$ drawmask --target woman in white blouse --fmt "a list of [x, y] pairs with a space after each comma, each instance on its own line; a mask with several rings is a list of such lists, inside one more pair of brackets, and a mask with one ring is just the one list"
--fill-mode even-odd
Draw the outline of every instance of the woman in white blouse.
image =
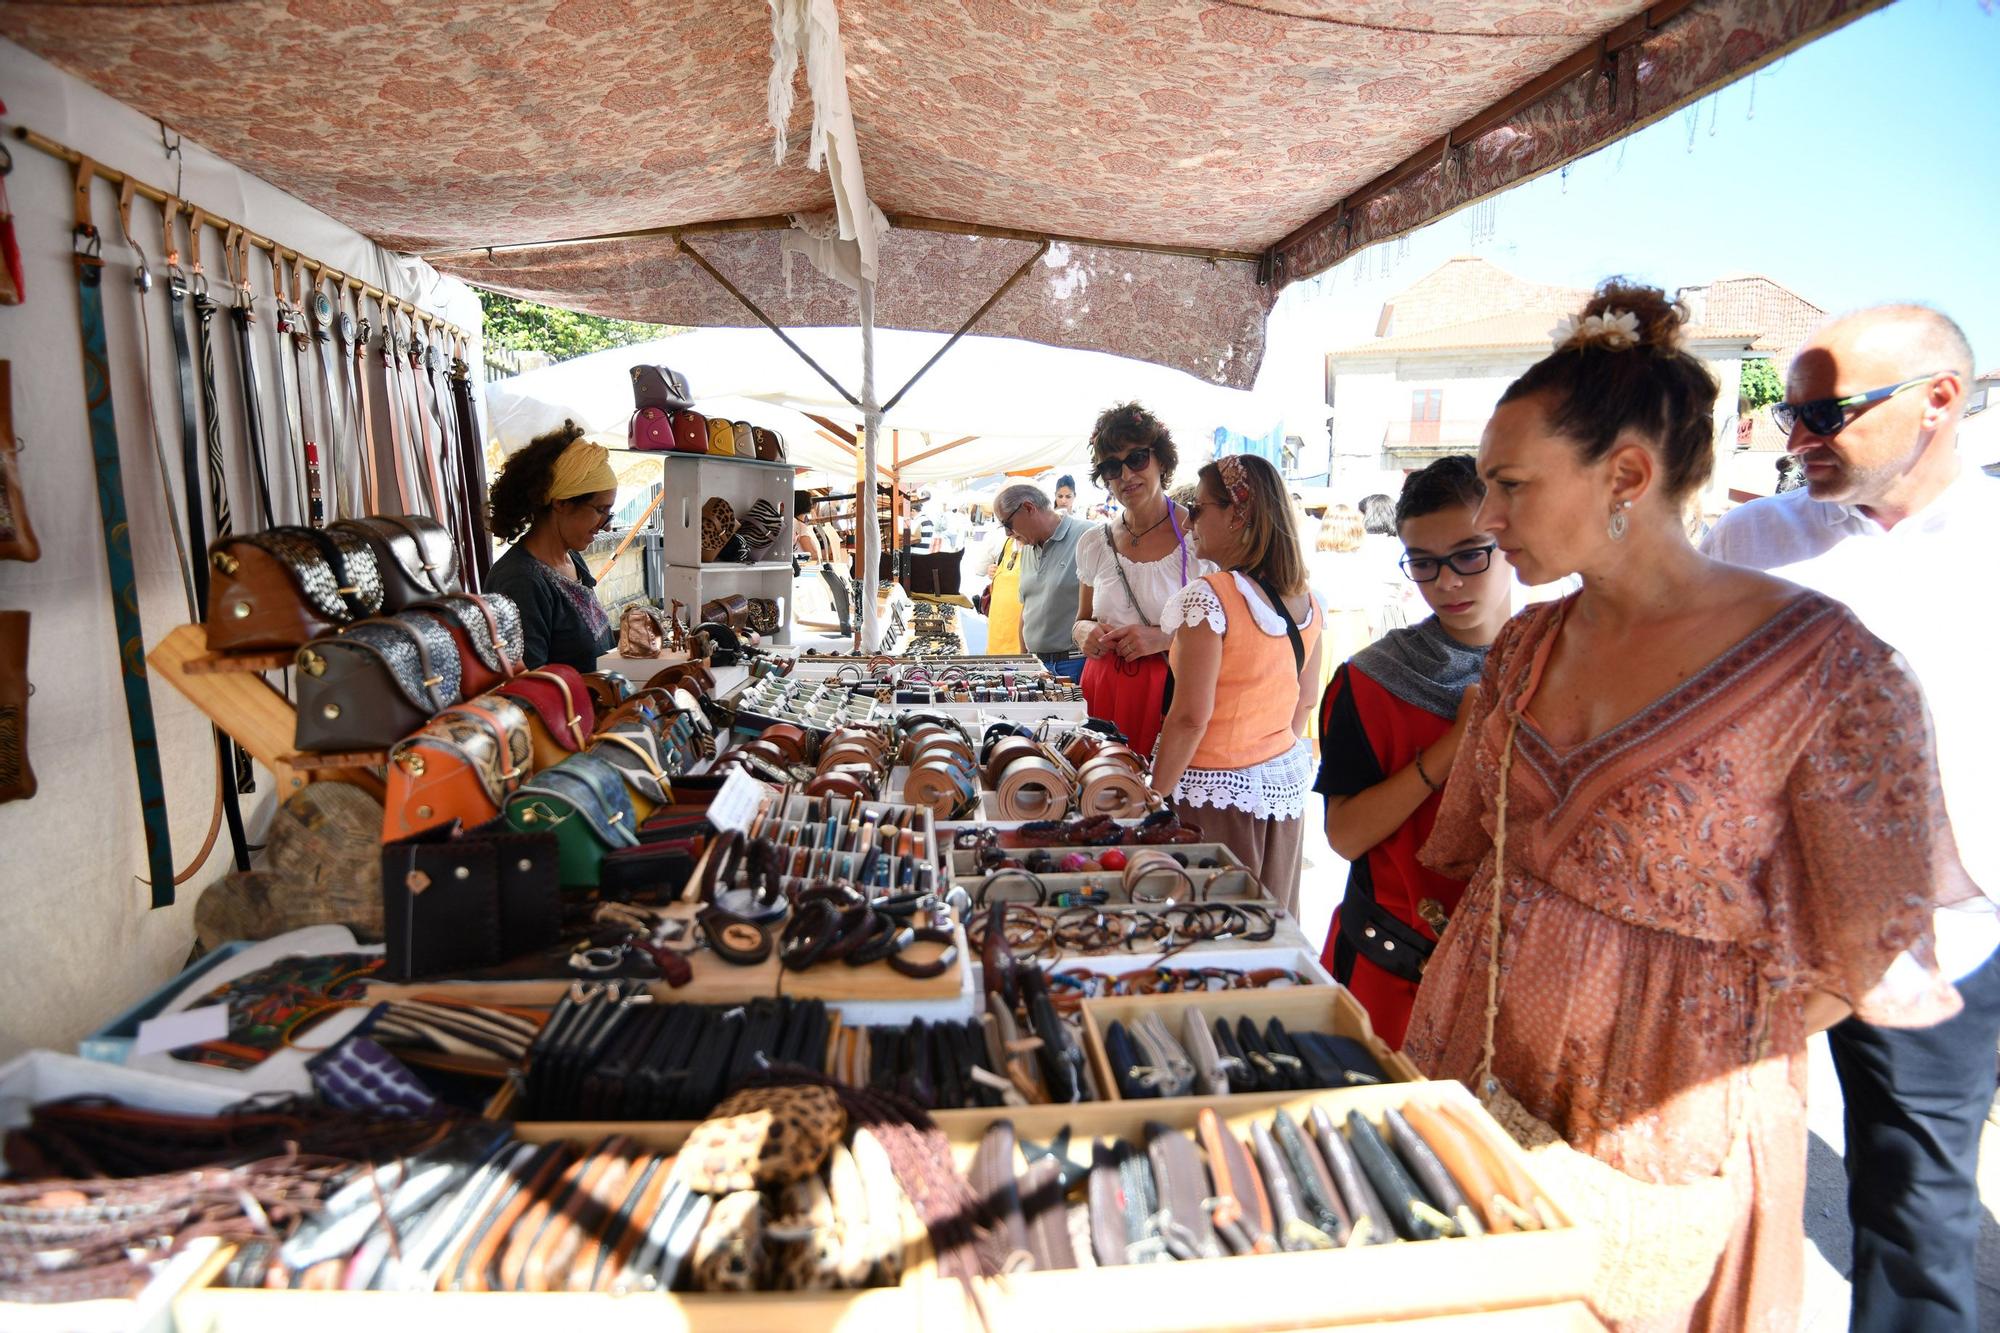
[[1194, 581], [1167, 600], [1163, 624], [1173, 632], [1171, 659], [1177, 685], [1161, 733], [1151, 781], [1153, 790], [1172, 800], [1175, 813], [1236, 853], [1286, 910], [1296, 916], [1305, 799], [1316, 774], [1304, 728], [1316, 702], [1324, 613], [1308, 588], [1305, 560], [1280, 476], [1267, 460], [1236, 454], [1202, 467], [1189, 524], [1198, 552], [1227, 570]]
[[1161, 616], [1169, 597], [1217, 567], [1193, 551], [1185, 510], [1169, 499], [1165, 490], [1177, 463], [1177, 450], [1164, 424], [1136, 403], [1127, 403], [1106, 410], [1096, 421], [1091, 438], [1094, 477], [1124, 508], [1119, 518], [1092, 528], [1078, 540], [1079, 618], [1073, 628], [1074, 641], [1088, 659], [1080, 682], [1091, 716], [1114, 722], [1142, 755], [1152, 752], [1169, 697], [1170, 677], [1166, 654], [1172, 637]]

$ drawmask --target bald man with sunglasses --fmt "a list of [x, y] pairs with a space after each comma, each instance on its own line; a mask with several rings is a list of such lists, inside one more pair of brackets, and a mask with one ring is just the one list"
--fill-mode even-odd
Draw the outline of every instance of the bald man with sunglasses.
[[1972, 1330], [1979, 1326], [1976, 1254], [1982, 1215], [1976, 1180], [1979, 1137], [1994, 1096], [2000, 1025], [2000, 835], [2000, 717], [1992, 686], [1994, 618], [1975, 590], [2000, 530], [2000, 482], [1960, 459], [1955, 442], [1975, 364], [1965, 335], [1953, 321], [1926, 306], [1896, 305], [1863, 310], [1828, 323], [1805, 344], [1789, 368], [1786, 400], [1769, 408], [1803, 474], [1804, 486], [1745, 504], [1724, 516], [1703, 542], [1704, 553], [1732, 563], [1763, 569], [1843, 601], [1875, 635], [1899, 650], [1924, 689], [1936, 733], [1940, 768], [1962, 864], [1984, 895], [1936, 913], [1937, 962], [1965, 1000], [1962, 1014], [1932, 1028], [1894, 1031], [1847, 1018], [1828, 1033], [1846, 1104], [1846, 1162], [1854, 1236], [1851, 1329]]

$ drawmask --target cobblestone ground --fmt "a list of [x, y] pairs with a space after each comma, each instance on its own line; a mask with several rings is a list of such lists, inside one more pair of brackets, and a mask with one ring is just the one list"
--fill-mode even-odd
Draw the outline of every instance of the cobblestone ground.
[[[1808, 1239], [1806, 1294], [1800, 1325], [1802, 1333], [1842, 1333], [1848, 1326], [1850, 1230], [1846, 1214], [1846, 1185], [1841, 1156], [1844, 1140], [1840, 1090], [1824, 1037], [1811, 1042], [1808, 1098], [1809, 1154], [1804, 1223]], [[1982, 1146], [1980, 1170], [1981, 1191], [1986, 1207], [1979, 1257], [1982, 1328], [2000, 1330], [2000, 1198], [2000, 1097], [1996, 1099]], [[1300, 914], [1308, 939], [1323, 939], [1344, 885], [1348, 867], [1326, 844], [1317, 820], [1309, 817], [1305, 840], [1306, 869], [1302, 882]]]

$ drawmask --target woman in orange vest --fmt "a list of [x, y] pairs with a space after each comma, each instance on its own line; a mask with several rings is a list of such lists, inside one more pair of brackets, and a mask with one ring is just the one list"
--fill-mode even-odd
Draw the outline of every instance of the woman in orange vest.
[[1269, 462], [1256, 456], [1231, 454], [1199, 469], [1197, 499], [1189, 508], [1189, 527], [1198, 555], [1222, 568], [1196, 579], [1167, 600], [1160, 625], [1173, 633], [1169, 656], [1175, 686], [1171, 705], [1161, 728], [1151, 783], [1183, 820], [1234, 851], [1284, 909], [1296, 916], [1305, 800], [1315, 773], [1304, 729], [1316, 699], [1323, 613], [1308, 588], [1304, 559], [1283, 480]]

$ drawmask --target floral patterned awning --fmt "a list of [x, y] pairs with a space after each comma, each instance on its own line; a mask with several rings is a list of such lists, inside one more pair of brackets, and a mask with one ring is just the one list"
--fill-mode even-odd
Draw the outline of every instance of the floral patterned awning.
[[[1239, 388], [1255, 378], [1269, 305], [1281, 285], [1601, 145], [1885, 0], [1439, 0], [837, 0], [870, 195], [886, 213], [1064, 239], [979, 324], [980, 331], [1142, 356]], [[17, 3], [0, 6], [0, 33], [394, 249], [431, 253], [440, 268], [484, 285], [594, 313], [685, 324], [747, 324], [752, 316], [663, 236], [492, 252], [482, 249], [825, 209], [830, 190], [802, 161], [812, 107], [801, 75], [787, 161], [775, 164], [765, 110], [771, 32], [764, 0], [258, 0]], [[1033, 252], [1033, 241], [897, 229], [884, 244], [879, 322], [908, 328], [952, 330]], [[855, 323], [853, 297], [800, 262], [788, 280], [769, 230], [694, 236], [696, 248], [782, 324]]]

